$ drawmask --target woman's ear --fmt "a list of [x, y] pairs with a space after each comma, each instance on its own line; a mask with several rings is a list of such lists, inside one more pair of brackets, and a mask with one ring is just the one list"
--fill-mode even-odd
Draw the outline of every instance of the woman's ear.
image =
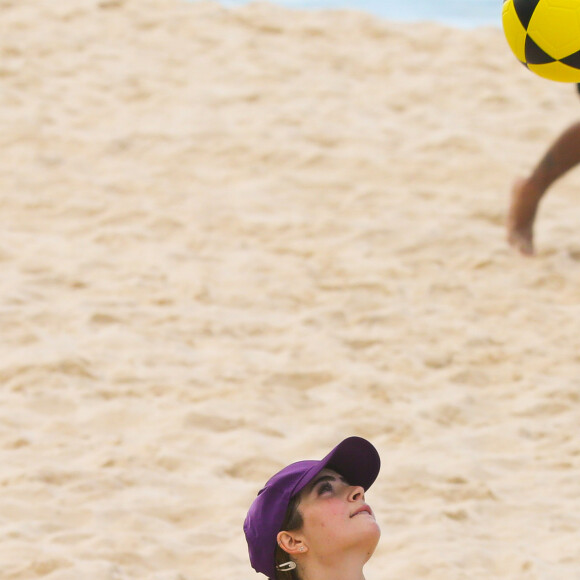
[[278, 544], [282, 550], [291, 555], [295, 555], [304, 554], [308, 549], [302, 540], [298, 535], [291, 532], [282, 531], [277, 534], [277, 540]]

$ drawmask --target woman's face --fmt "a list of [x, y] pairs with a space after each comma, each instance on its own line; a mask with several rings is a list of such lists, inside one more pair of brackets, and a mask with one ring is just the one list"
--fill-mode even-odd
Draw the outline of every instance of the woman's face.
[[339, 550], [342, 554], [348, 549], [365, 550], [366, 554], [365, 562], [372, 555], [380, 537], [380, 530], [370, 507], [365, 501], [363, 488], [359, 486], [351, 486], [338, 472], [324, 468], [300, 494], [299, 510], [303, 519], [302, 535], [308, 550], [321, 558], [333, 558]]

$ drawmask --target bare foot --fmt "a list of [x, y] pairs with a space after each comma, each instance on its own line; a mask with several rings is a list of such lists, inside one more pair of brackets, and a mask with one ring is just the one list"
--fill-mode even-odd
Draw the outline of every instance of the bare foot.
[[523, 255], [530, 256], [534, 254], [533, 233], [533, 226], [539, 201], [539, 197], [533, 190], [528, 180], [524, 179], [518, 179], [514, 184], [512, 188], [510, 205], [507, 218], [507, 240], [509, 244]]

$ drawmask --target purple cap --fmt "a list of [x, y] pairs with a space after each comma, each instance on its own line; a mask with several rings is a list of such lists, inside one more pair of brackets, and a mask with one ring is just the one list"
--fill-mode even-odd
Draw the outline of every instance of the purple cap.
[[361, 437], [349, 437], [341, 442], [322, 460], [307, 460], [294, 463], [286, 467], [270, 478], [251, 505], [244, 523], [244, 530], [248, 546], [251, 565], [257, 572], [261, 572], [271, 579], [275, 579], [275, 553], [277, 542], [277, 534], [281, 530], [290, 500], [307, 486], [323, 468], [329, 468], [340, 474], [352, 485], [362, 486], [366, 491], [375, 480], [380, 468], [380, 459], [377, 451], [371, 443]]

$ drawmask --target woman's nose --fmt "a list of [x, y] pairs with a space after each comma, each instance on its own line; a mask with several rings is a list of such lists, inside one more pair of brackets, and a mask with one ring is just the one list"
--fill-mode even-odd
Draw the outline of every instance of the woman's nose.
[[364, 488], [360, 486], [352, 486], [350, 490], [349, 497], [349, 501], [358, 501], [363, 500], [364, 502]]

